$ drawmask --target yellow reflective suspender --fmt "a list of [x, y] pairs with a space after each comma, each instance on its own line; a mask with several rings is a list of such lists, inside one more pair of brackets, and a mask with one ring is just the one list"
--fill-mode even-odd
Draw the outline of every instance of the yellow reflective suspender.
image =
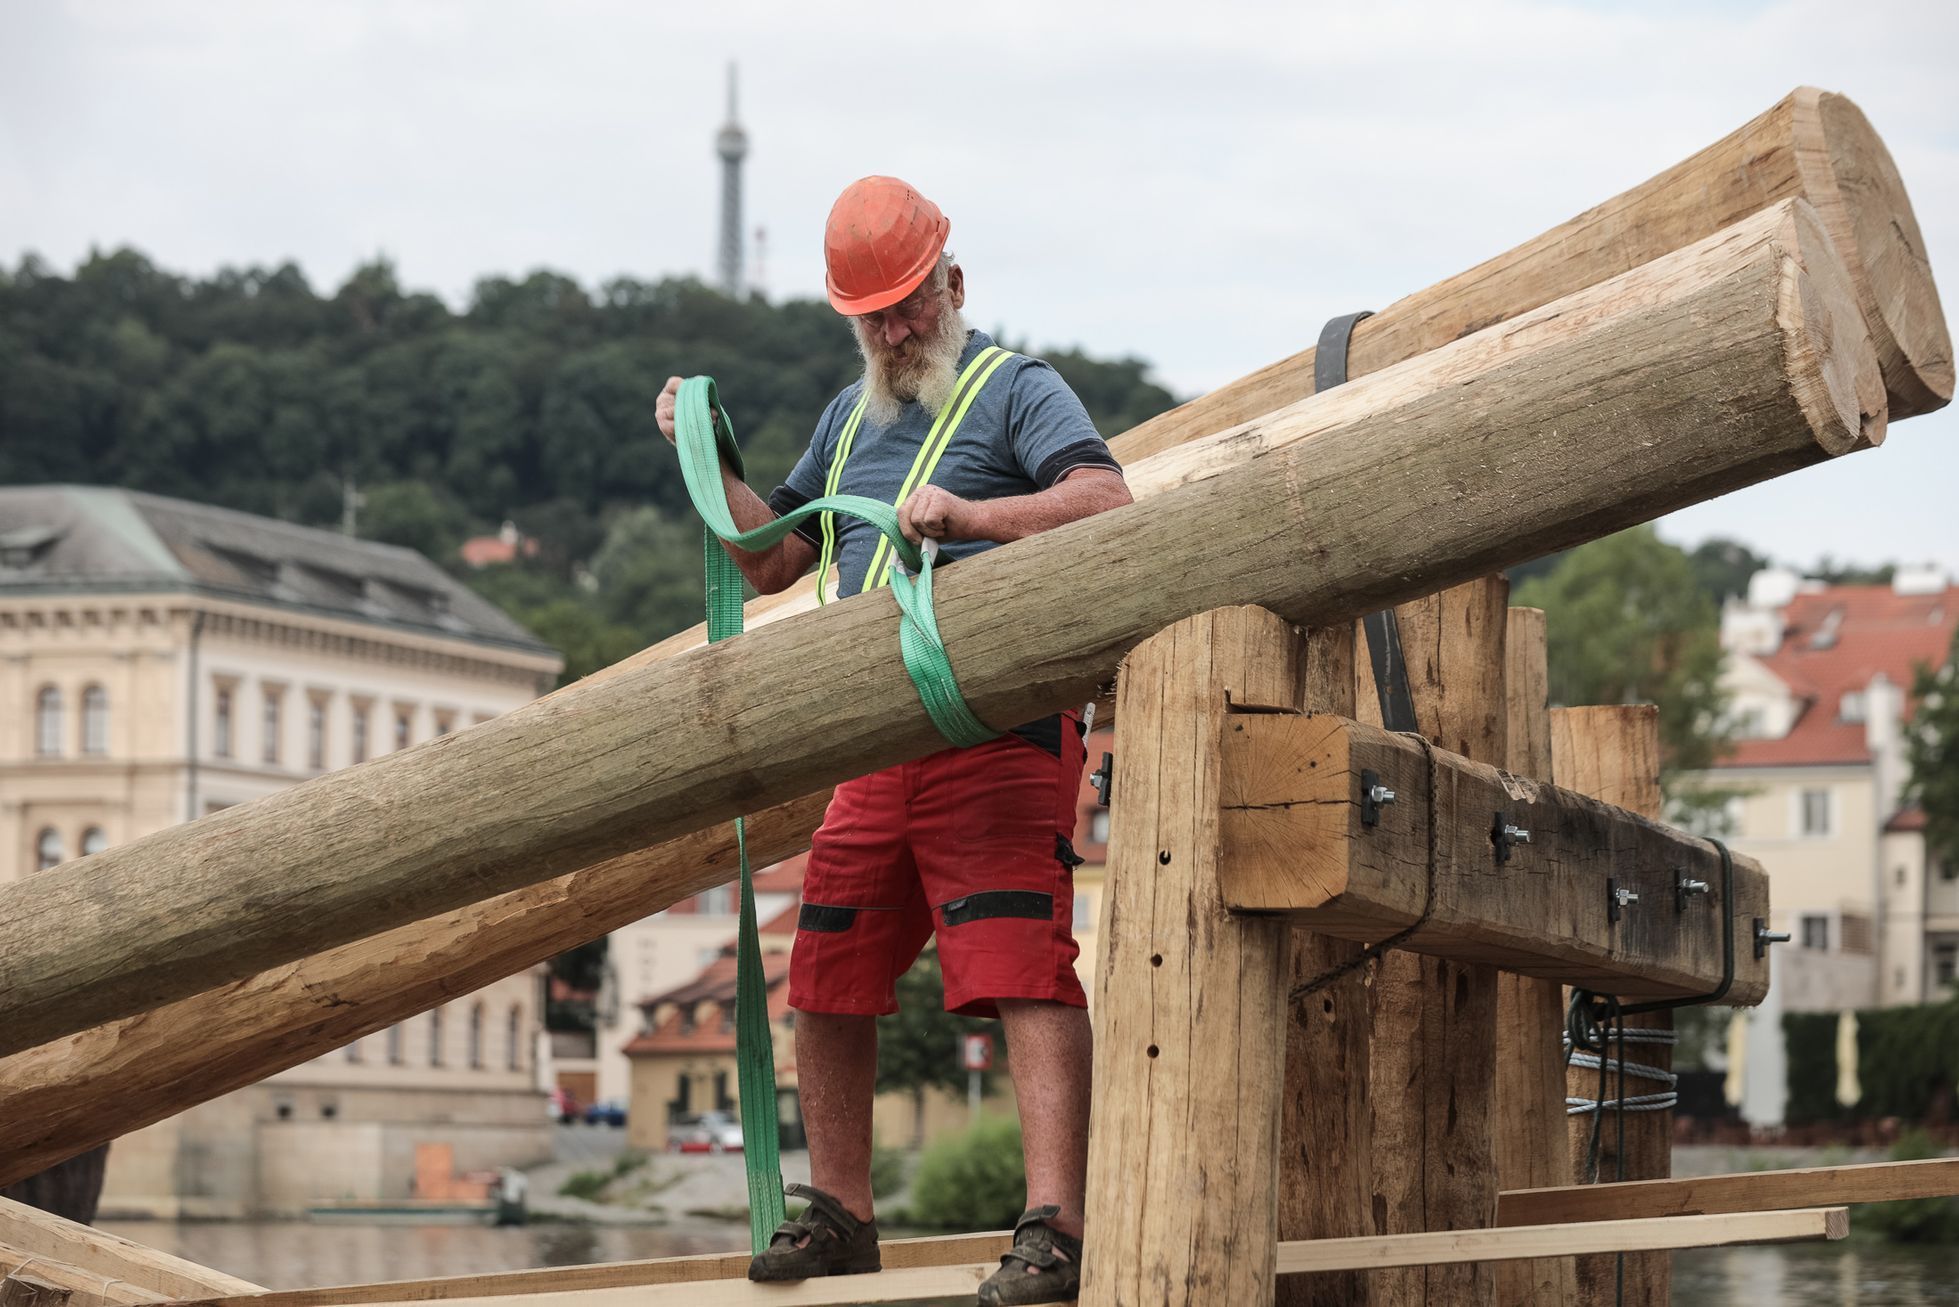
[[[911, 468], [892, 503], [899, 506], [920, 486], [927, 483], [986, 381], [1014, 354], [997, 346], [988, 346], [963, 369], [953, 391], [941, 409], [915, 457]], [[846, 421], [826, 482], [825, 495], [838, 494], [842, 472], [866, 405], [861, 398]], [[892, 557], [888, 540], [881, 537], [867, 567], [861, 591], [888, 584]], [[818, 598], [823, 601], [823, 580], [836, 554], [834, 515], [823, 513], [824, 544], [819, 563]]]

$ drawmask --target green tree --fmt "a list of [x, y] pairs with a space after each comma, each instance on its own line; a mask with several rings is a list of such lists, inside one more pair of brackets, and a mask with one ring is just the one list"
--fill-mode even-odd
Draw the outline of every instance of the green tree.
[[1745, 596], [1749, 579], [1756, 572], [1770, 565], [1770, 560], [1740, 542], [1714, 536], [1704, 541], [1687, 556], [1698, 585], [1718, 606], [1731, 596]]
[[[923, 1145], [926, 1090], [936, 1087], [962, 1093], [967, 1087], [969, 1073], [961, 1065], [959, 1038], [968, 1033], [993, 1033], [997, 1043], [1002, 1027], [995, 1021], [945, 1012], [943, 980], [935, 949], [928, 948], [896, 984], [899, 1013], [878, 1018], [878, 1063], [876, 1091], [910, 1093], [914, 1108], [913, 1147]], [[983, 1091], [991, 1073], [982, 1073]], [[996, 1046], [996, 1064], [1004, 1052]]]
[[677, 520], [649, 506], [620, 513], [611, 523], [591, 565], [605, 615], [611, 621], [633, 631], [647, 644], [701, 622], [704, 611], [703, 548], [698, 520]]
[[377, 485], [363, 491], [365, 503], [357, 518], [358, 534], [364, 538], [411, 548], [436, 561], [447, 562], [469, 532], [469, 517], [461, 507], [423, 482], [404, 481]]
[[1927, 852], [1948, 865], [1959, 865], [1959, 635], [1953, 645], [1941, 667], [1921, 665], [1916, 669], [1911, 694], [1918, 706], [1906, 739], [1911, 776], [1906, 790], [1908, 800], [1918, 804], [1925, 810]]
[[1726, 745], [1725, 699], [1718, 680], [1722, 662], [1716, 605], [1699, 586], [1686, 553], [1660, 540], [1650, 526], [1642, 526], [1574, 548], [1551, 573], [1527, 581], [1515, 591], [1514, 603], [1546, 610], [1551, 701], [1564, 705], [1648, 703], [1658, 704], [1664, 776], [1670, 799], [1685, 798], [1678, 774], [1707, 769]]

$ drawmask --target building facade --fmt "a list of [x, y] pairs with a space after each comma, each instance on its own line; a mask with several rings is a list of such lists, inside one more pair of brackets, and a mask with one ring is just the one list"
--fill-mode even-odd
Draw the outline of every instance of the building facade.
[[[0, 488], [0, 714], [0, 881], [61, 873], [70, 860], [488, 720], [549, 688], [563, 664], [556, 653], [417, 553], [246, 514], [110, 488], [54, 486]], [[450, 1143], [463, 1170], [536, 1159], [549, 1151], [537, 1066], [539, 981], [519, 975], [121, 1140], [112, 1148], [104, 1210], [216, 1216], [293, 1210], [317, 1199], [407, 1197], [416, 1143]]]
[[1823, 585], [1775, 568], [1751, 577], [1747, 595], [1724, 609], [1721, 635], [1728, 658], [1722, 676], [1736, 724], [1734, 751], [1696, 781], [1727, 794], [1727, 823], [1733, 847], [1759, 858], [1771, 875], [1772, 927], [1792, 934], [1792, 945], [1777, 953], [1774, 982], [1780, 1011], [1825, 1011], [1936, 998], [1940, 948], [1959, 941], [1959, 891], [1941, 868], [1927, 867], [1921, 825], [1900, 809], [1906, 782], [1905, 736], [1913, 706], [1908, 697], [1917, 667], [1944, 665], [1959, 627], [1959, 590], [1933, 569], [1901, 569], [1890, 585]]

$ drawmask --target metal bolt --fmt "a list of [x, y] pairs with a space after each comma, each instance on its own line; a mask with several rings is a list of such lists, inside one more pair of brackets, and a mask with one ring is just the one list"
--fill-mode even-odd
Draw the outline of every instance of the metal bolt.
[[1686, 879], [1681, 881], [1678, 888], [1680, 893], [1684, 895], [1692, 895], [1705, 894], [1711, 892], [1711, 886], [1708, 882], [1696, 879]]
[[1382, 805], [1395, 803], [1397, 797], [1396, 792], [1376, 783], [1368, 790], [1368, 797], [1373, 803]]
[[1790, 933], [1769, 930], [1764, 919], [1758, 917], [1754, 919], [1754, 953], [1758, 960], [1765, 956], [1768, 946], [1774, 944], [1791, 942], [1793, 937]]
[[1614, 899], [1621, 908], [1640, 901], [1640, 894], [1633, 890], [1621, 887], [1614, 890]]
[[1523, 843], [1527, 844], [1531, 842], [1531, 833], [1528, 829], [1506, 824], [1503, 828], [1504, 834], [1511, 840], [1517, 843]]

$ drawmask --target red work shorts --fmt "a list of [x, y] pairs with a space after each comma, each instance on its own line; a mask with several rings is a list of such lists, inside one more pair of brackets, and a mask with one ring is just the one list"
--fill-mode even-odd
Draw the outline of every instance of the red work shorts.
[[936, 930], [947, 1011], [997, 1017], [996, 999], [1044, 999], [1085, 1008], [1086, 997], [1074, 970], [1072, 847], [1084, 747], [1072, 713], [1062, 720], [1060, 758], [1012, 734], [975, 747], [951, 749], [839, 785], [810, 849], [790, 973], [789, 1006], [810, 1013], [883, 1015], [898, 1011], [894, 987]]

